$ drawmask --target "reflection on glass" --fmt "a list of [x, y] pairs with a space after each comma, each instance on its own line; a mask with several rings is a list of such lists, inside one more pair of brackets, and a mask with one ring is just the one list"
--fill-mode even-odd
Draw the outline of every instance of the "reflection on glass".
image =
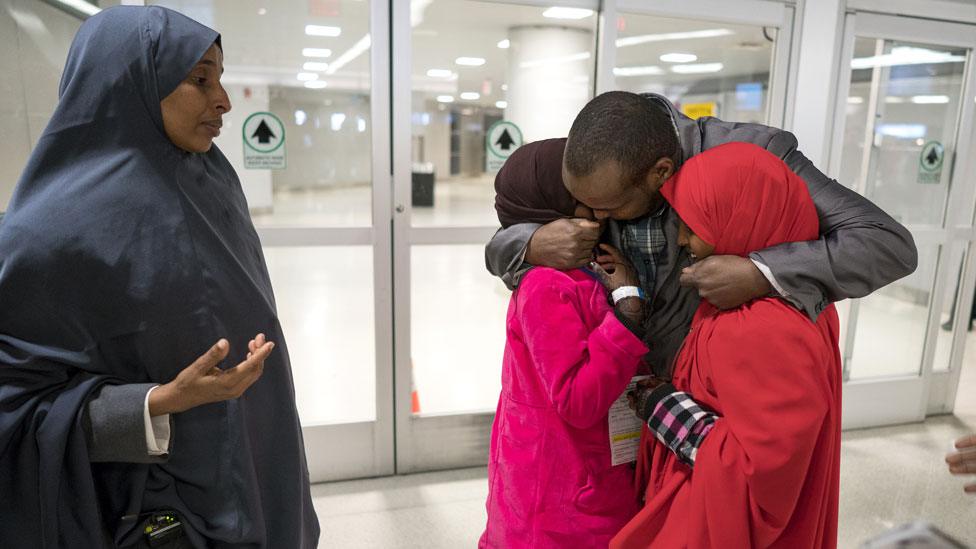
[[976, 313], [976, 301], [969, 307], [963, 306], [961, 326], [956, 327], [954, 320], [959, 303], [960, 285], [962, 281], [962, 272], [965, 256], [962, 246], [956, 246], [952, 253], [947, 269], [951, 277], [946, 285], [941, 314], [939, 318], [940, 327], [937, 333], [937, 343], [933, 366], [933, 370], [937, 372], [943, 372], [950, 370], [951, 351], [954, 331], [971, 331]]
[[[411, 9], [413, 65], [412, 70], [412, 222], [414, 226], [495, 226], [493, 177], [498, 168], [489, 166], [515, 149], [518, 143], [566, 135], [576, 114], [591, 97], [594, 62], [596, 16], [591, 10], [573, 11], [573, 19], [564, 11], [548, 11], [546, 6], [518, 6], [467, 0], [412, 0]], [[492, 125], [504, 119], [517, 125], [519, 135], [493, 135]]]
[[[949, 171], [961, 97], [965, 52], [941, 47], [859, 37], [855, 40], [849, 96], [847, 100], [845, 129], [839, 181], [866, 195], [904, 225], [942, 226], [948, 193]], [[872, 86], [879, 90], [876, 98], [871, 98]]]
[[[257, 3], [234, 0], [158, 0], [150, 3], [173, 8], [221, 32], [225, 67], [223, 82], [234, 109], [224, 117], [223, 134], [215, 141], [237, 171], [257, 226], [369, 226], [371, 222], [371, 178], [369, 28], [369, 3], [353, 0], [331, 0], [327, 2], [286, 1]], [[285, 156], [270, 169], [248, 168], [258, 138], [268, 145], [280, 144]], [[280, 121], [282, 132], [265, 133], [263, 138], [245, 123], [251, 115], [268, 111]]]
[[637, 93], [650, 92], [664, 95], [689, 117], [713, 116], [732, 121], [765, 123], [772, 61], [776, 31], [770, 28], [631, 14], [621, 14], [614, 71], [617, 88]]
[[501, 366], [505, 343], [505, 319], [510, 293], [500, 281], [486, 272], [483, 266], [483, 245], [438, 245], [434, 246], [414, 246], [411, 251], [411, 336], [413, 380], [417, 400], [414, 413], [425, 414], [458, 413], [472, 411], [493, 411], [496, 407], [501, 385]]
[[375, 339], [372, 247], [367, 246], [309, 247], [265, 248], [265, 255], [275, 293], [279, 317], [288, 347], [294, 376], [297, 405], [303, 425], [373, 421], [376, 417], [375, 394]]
[[[885, 287], [865, 298], [860, 299], [851, 309], [856, 312], [856, 325], [852, 326], [845, 322], [845, 333], [853, 329], [853, 345], [849, 347], [846, 367], [850, 372], [850, 380], [894, 376], [918, 375], [920, 371], [930, 303], [940, 248], [936, 246], [919, 246], [919, 267], [916, 272]], [[851, 319], [850, 315], [845, 315], [847, 320]]]

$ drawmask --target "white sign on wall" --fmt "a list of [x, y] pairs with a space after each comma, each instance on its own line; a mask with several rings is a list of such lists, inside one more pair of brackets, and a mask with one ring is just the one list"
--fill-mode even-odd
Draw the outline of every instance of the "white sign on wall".
[[486, 172], [497, 172], [512, 153], [524, 143], [521, 131], [514, 123], [502, 120], [495, 123], [490, 127], [486, 135]]
[[285, 129], [283, 123], [273, 114], [269, 112], [256, 112], [247, 117], [243, 125], [242, 134], [244, 150], [244, 168], [249, 169], [282, 169], [286, 168], [285, 139]]

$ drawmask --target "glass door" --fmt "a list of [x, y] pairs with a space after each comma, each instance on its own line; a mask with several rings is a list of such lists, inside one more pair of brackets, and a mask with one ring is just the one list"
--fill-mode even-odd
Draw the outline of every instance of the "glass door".
[[327, 2], [210, 0], [160, 0], [152, 2], [181, 12], [221, 32], [226, 67], [222, 80], [234, 107], [224, 118], [223, 134], [215, 141], [239, 174], [262, 243], [275, 292], [279, 316], [287, 341], [312, 482], [393, 474], [392, 303], [390, 211], [389, 50], [389, 2], [381, 1], [331, 0]]
[[593, 95], [598, 2], [571, 2], [571, 9], [544, 2], [490, 2], [470, 0], [414, 0], [394, 3], [393, 12], [394, 243], [397, 473], [484, 464], [487, 460], [489, 432], [500, 390], [502, 357], [505, 344], [505, 316], [511, 292], [485, 269], [484, 247], [499, 226], [494, 208], [494, 176], [506, 151], [528, 141], [565, 136], [576, 114]]
[[830, 173], [840, 181], [870, 199], [911, 230], [918, 248], [919, 264], [915, 272], [863, 299], [840, 303], [844, 368], [844, 424], [847, 428], [922, 420], [930, 406], [929, 393], [944, 401], [961, 358], [961, 345], [970, 311], [972, 292], [963, 292], [964, 265], [972, 245], [973, 187], [966, 151], [972, 151], [973, 89], [972, 53], [976, 42], [976, 27], [859, 13], [847, 16]]
[[777, 2], [748, 0], [705, 6], [698, 2], [650, 2], [621, 0], [614, 44], [613, 88], [639, 93], [652, 92], [665, 96], [689, 117], [713, 116], [729, 121], [757, 123], [783, 127], [794, 9]]
[[[706, 12], [698, 2], [621, 2], [522, 0], [414, 0], [393, 5], [394, 254], [397, 469], [399, 473], [481, 464], [487, 461], [489, 431], [498, 397], [505, 338], [505, 318], [510, 292], [484, 268], [484, 246], [498, 227], [494, 209], [493, 177], [498, 167], [496, 147], [504, 146], [501, 127], [518, 143], [566, 135], [576, 114], [593, 94], [614, 89], [660, 92], [680, 103], [713, 103], [713, 115], [735, 120], [782, 124], [793, 11], [778, 2], [743, 0], [711, 10], [708, 16], [688, 20], [688, 14]], [[685, 53], [680, 60], [667, 53]]]

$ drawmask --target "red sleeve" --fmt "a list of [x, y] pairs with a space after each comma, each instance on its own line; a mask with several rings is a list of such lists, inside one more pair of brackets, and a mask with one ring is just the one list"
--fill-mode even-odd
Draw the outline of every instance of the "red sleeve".
[[698, 356], [700, 370], [713, 388], [721, 409], [713, 428], [698, 451], [688, 497], [681, 499], [688, 522], [702, 521], [692, 532], [691, 546], [696, 546], [694, 536], [701, 536], [698, 542], [712, 546], [721, 546], [723, 540], [740, 540], [743, 546], [764, 547], [777, 540], [793, 517], [801, 492], [810, 480], [810, 465], [826, 425], [832, 399], [829, 369], [835, 366], [817, 330], [797, 313], [787, 322], [780, 316], [754, 312], [745, 323], [740, 316], [730, 315], [727, 322], [720, 321], [707, 343], [701, 346]]
[[518, 290], [519, 317], [525, 343], [550, 399], [562, 419], [576, 428], [588, 428], [607, 415], [611, 404], [623, 391], [636, 372], [640, 359], [647, 351], [645, 345], [619, 322], [608, 306], [601, 322], [592, 332], [586, 328], [582, 307], [591, 306], [578, 296], [576, 282], [560, 271], [533, 269], [523, 280]]

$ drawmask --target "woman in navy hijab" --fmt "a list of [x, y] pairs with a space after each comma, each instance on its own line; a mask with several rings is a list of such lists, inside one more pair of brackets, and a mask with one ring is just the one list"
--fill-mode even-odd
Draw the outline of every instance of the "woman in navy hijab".
[[61, 83], [59, 104], [28, 162], [0, 228], [0, 547], [68, 548], [131, 547], [146, 545], [144, 527], [161, 513], [180, 524], [184, 536], [173, 546], [280, 548], [315, 548], [320, 533], [313, 507], [290, 366], [266, 266], [238, 179], [224, 155], [212, 143], [231, 104], [219, 82], [223, 59], [218, 33], [163, 7], [113, 7], [85, 21], [72, 44]]

